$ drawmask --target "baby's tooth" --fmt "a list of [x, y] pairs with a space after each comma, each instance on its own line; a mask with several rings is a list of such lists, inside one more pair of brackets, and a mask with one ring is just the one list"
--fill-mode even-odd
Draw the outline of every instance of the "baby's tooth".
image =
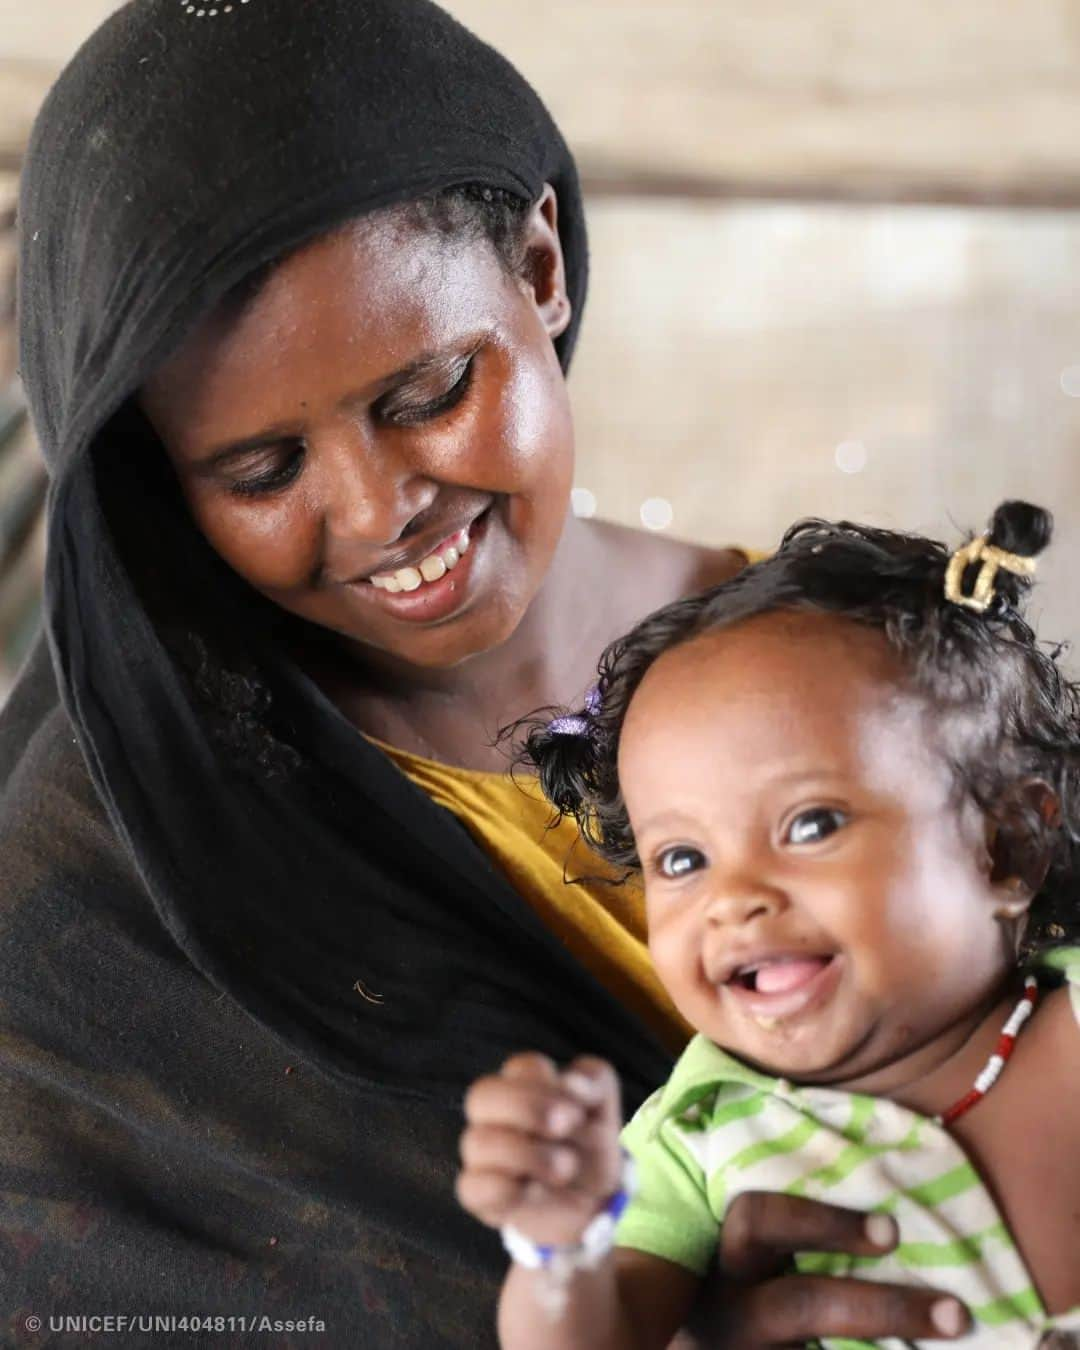
[[447, 569], [451, 570], [456, 567], [460, 559], [460, 553], [457, 548], [450, 546], [440, 555]]
[[385, 577], [381, 583], [383, 588], [390, 593], [397, 593], [401, 591], [402, 587], [396, 578], [392, 577]]
[[420, 572], [417, 568], [412, 567], [399, 570], [395, 574], [395, 579], [402, 590], [409, 592], [413, 591], [421, 586], [423, 579]]
[[463, 555], [468, 549], [470, 542], [470, 538], [468, 528], [461, 530], [455, 538], [454, 543], [460, 555]]
[[420, 565], [420, 572], [424, 579], [429, 582], [436, 581], [444, 575], [448, 569], [443, 559], [436, 555], [424, 560]]

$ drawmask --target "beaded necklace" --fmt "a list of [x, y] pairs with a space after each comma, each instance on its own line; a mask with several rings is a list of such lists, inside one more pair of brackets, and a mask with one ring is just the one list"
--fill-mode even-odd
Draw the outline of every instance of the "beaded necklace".
[[968, 1091], [943, 1113], [933, 1117], [934, 1123], [944, 1127], [948, 1126], [968, 1111], [982, 1099], [998, 1079], [1015, 1046], [1016, 1038], [1033, 1011], [1039, 995], [1036, 978], [1030, 974], [1025, 977], [1023, 994], [1005, 1023], [994, 1051]]

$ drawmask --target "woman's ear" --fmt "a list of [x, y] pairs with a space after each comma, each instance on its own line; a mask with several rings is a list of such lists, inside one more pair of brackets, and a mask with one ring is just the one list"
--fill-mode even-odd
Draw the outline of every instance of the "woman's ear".
[[541, 197], [533, 206], [526, 232], [523, 277], [549, 336], [554, 340], [566, 330], [572, 317], [572, 306], [567, 292], [563, 252], [558, 231], [558, 205], [555, 191], [551, 184], [545, 184]]
[[1053, 855], [1053, 836], [1061, 822], [1060, 802], [1051, 785], [1041, 778], [1027, 778], [1014, 783], [997, 807], [994, 820], [988, 823], [987, 845], [991, 863], [989, 881], [1000, 896], [1000, 905], [995, 913], [998, 918], [1016, 919], [1023, 915], [1044, 883]]

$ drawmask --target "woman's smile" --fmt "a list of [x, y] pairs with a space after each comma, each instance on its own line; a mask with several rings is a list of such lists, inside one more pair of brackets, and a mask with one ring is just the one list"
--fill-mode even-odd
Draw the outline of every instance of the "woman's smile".
[[413, 565], [375, 574], [346, 583], [360, 604], [377, 606], [381, 612], [400, 622], [420, 624], [442, 622], [454, 617], [479, 596], [494, 579], [493, 545], [489, 543], [491, 533], [500, 528], [495, 507], [490, 505], [469, 525], [445, 538]]

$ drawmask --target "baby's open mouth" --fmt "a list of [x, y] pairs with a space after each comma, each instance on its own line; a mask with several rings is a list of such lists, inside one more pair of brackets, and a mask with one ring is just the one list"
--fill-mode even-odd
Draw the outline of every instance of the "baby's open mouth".
[[741, 965], [734, 970], [725, 983], [738, 989], [766, 996], [788, 994], [806, 987], [820, 975], [833, 961], [832, 953], [812, 956], [781, 956], [764, 958]]

